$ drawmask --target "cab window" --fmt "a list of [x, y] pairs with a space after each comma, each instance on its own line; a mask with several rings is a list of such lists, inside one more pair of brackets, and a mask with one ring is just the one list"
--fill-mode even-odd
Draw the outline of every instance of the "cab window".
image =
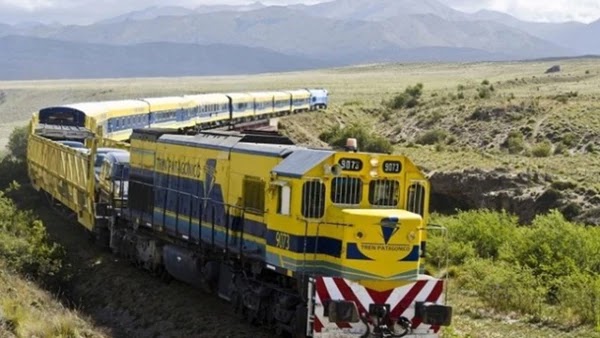
[[369, 203], [374, 206], [385, 206], [390, 207], [398, 205], [399, 193], [399, 182], [392, 180], [375, 180], [370, 182], [369, 187]]
[[331, 199], [334, 204], [359, 205], [362, 198], [362, 182], [360, 178], [344, 177], [337, 177], [332, 180], [332, 184]]
[[281, 215], [290, 215], [291, 197], [291, 189], [289, 186], [285, 185], [283, 186], [279, 186], [277, 187], [278, 191], [277, 213]]
[[414, 183], [410, 185], [408, 190], [407, 203], [407, 210], [424, 216], [424, 211], [425, 195], [426, 191], [424, 186], [419, 183]]
[[252, 177], [246, 177], [243, 182], [243, 201], [246, 211], [252, 213], [261, 214], [264, 212], [265, 192], [265, 183], [258, 178]]
[[318, 180], [312, 180], [304, 183], [302, 193], [302, 215], [306, 218], [321, 218], [324, 216], [325, 208], [325, 194], [326, 188], [324, 184]]

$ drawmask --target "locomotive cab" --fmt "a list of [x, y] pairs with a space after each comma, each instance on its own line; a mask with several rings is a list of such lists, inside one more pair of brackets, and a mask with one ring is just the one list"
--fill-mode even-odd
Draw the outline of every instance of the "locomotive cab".
[[[411, 333], [410, 337], [435, 335], [441, 325], [450, 325], [451, 308], [443, 305], [443, 292], [444, 282], [422, 274], [428, 217], [429, 183], [423, 173], [405, 156], [351, 152], [333, 152], [319, 164], [305, 170], [301, 177], [291, 178], [276, 177], [278, 187], [277, 214], [286, 213], [290, 219], [302, 219], [294, 228], [295, 235], [288, 236], [283, 231], [290, 232], [290, 226], [278, 227], [273, 241], [274, 253], [281, 253], [281, 257], [274, 256], [273, 262], [297, 273], [307, 273], [314, 276], [315, 303], [314, 314], [317, 323], [313, 329], [313, 337], [329, 337], [344, 332], [340, 337], [359, 337], [368, 331], [373, 333], [385, 326], [390, 334]], [[280, 215], [270, 218], [273, 224], [291, 224]], [[307, 156], [302, 156], [302, 164], [318, 161], [317, 155]], [[291, 251], [300, 253], [293, 262]], [[291, 198], [285, 197], [291, 188]]]

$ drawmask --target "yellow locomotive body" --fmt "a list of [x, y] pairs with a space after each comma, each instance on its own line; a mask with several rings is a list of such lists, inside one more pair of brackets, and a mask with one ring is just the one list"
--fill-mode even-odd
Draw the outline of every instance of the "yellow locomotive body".
[[[209, 246], [263, 265], [266, 270], [293, 280], [310, 280], [315, 297], [306, 315], [313, 320], [307, 329], [308, 336], [329, 337], [344, 332], [351, 338], [369, 327], [361, 321], [371, 305], [390, 307], [389, 320], [397, 323], [406, 311], [416, 312], [416, 301], [440, 302], [442, 297], [443, 282], [419, 274], [426, 235], [425, 226], [427, 220], [429, 183], [419, 169], [406, 157], [399, 155], [375, 154], [310, 149], [293, 145], [286, 139], [273, 140], [265, 137], [226, 132], [203, 132], [195, 136], [173, 135], [148, 130], [134, 132], [131, 144], [130, 213], [133, 222], [155, 229], [167, 236], [202, 246]], [[330, 301], [354, 303], [353, 316], [325, 325], [323, 317]], [[420, 323], [410, 329], [422, 336], [433, 334], [439, 329], [437, 322], [427, 325]], [[360, 293], [387, 295], [395, 304], [379, 304], [371, 297], [362, 304]], [[219, 293], [227, 299], [235, 298], [235, 291], [219, 280]], [[402, 304], [409, 289], [420, 288], [405, 309]], [[180, 271], [175, 262], [170, 265], [165, 257], [167, 270]], [[337, 287], [333, 295], [325, 291], [328, 283]]]

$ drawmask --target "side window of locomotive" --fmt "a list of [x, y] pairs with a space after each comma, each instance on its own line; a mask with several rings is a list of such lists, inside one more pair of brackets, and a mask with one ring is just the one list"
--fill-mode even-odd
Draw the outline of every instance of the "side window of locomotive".
[[290, 215], [291, 199], [291, 188], [288, 186], [278, 186], [277, 188], [278, 192], [277, 211], [278, 214], [283, 215]]
[[399, 198], [399, 182], [392, 180], [375, 180], [370, 182], [369, 187], [369, 203], [374, 206], [382, 206], [393, 207], [397, 206]]
[[258, 178], [250, 177], [246, 177], [243, 182], [243, 204], [246, 211], [251, 213], [262, 214], [264, 213], [265, 197], [265, 183]]
[[359, 205], [362, 198], [362, 183], [361, 179], [357, 178], [345, 177], [338, 177], [333, 179], [332, 184], [331, 199], [334, 204]]
[[324, 184], [317, 180], [306, 182], [303, 184], [302, 199], [302, 215], [306, 218], [321, 218], [324, 216], [325, 208], [325, 196], [326, 188]]
[[422, 217], [424, 214], [424, 209], [425, 195], [426, 191], [422, 184], [416, 183], [412, 183], [408, 189], [407, 204], [407, 210], [421, 215]]

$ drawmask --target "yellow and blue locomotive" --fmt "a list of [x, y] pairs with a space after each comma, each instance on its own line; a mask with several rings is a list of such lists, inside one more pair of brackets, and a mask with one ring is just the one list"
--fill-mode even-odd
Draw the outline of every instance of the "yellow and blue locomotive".
[[350, 148], [344, 151], [299, 147], [284, 136], [262, 133], [244, 133], [220, 131], [203, 132], [193, 136], [177, 134], [175, 130], [139, 129], [132, 134], [128, 206], [110, 226], [110, 247], [127, 255], [148, 269], [215, 292], [232, 303], [235, 310], [250, 321], [273, 327], [276, 332], [311, 337], [436, 337], [441, 326], [450, 324], [451, 308], [443, 305], [444, 281], [421, 274], [425, 247], [430, 187], [426, 177], [407, 157], [399, 155], [362, 153]]

